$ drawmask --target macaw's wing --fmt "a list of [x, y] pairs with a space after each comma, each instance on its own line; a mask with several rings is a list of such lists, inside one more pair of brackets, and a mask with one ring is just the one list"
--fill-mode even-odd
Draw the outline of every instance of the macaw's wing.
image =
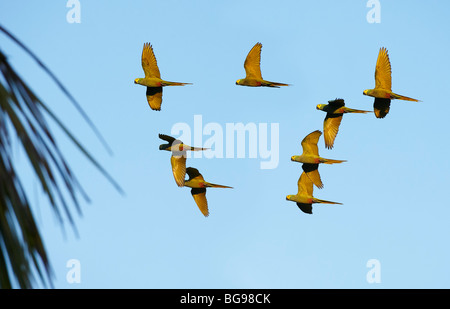
[[338, 133], [339, 127], [342, 120], [343, 116], [342, 114], [330, 114], [328, 112], [326, 118], [325, 116], [324, 125], [324, 139], [326, 148], [331, 149], [333, 148], [335, 139]]
[[332, 100], [328, 101], [328, 112], [333, 112], [339, 108], [340, 108], [346, 105], [343, 99], [334, 99], [336, 100]]
[[161, 87], [147, 87], [146, 94], [147, 100], [149, 105], [152, 110], [156, 110], [159, 111], [161, 110], [162, 100], [162, 96], [163, 88]]
[[300, 210], [304, 212], [304, 213], [311, 214], [312, 214], [312, 204], [298, 203], [298, 202], [296, 203]]
[[153, 49], [150, 43], [145, 43], [143, 48], [141, 61], [142, 59], [142, 67], [144, 71], [145, 75], [145, 78], [151, 78], [153, 77], [160, 78], [160, 72], [158, 67], [156, 58], [154, 54]]
[[375, 88], [377, 89], [378, 88], [387, 90], [391, 91], [391, 67], [387, 49], [386, 50], [384, 47], [380, 49], [377, 60], [375, 72]]
[[303, 170], [314, 184], [320, 189], [324, 188], [323, 187], [323, 185], [318, 169], [319, 164], [308, 164], [306, 163], [302, 165], [302, 168]]
[[192, 167], [188, 167], [186, 170], [187, 175], [188, 173], [189, 179], [187, 180], [191, 180], [197, 177], [201, 177], [201, 180], [203, 180], [203, 177], [198, 170], [198, 169]]
[[318, 155], [319, 153], [317, 144], [319, 139], [322, 134], [321, 130], [317, 130], [309, 134], [303, 139], [301, 143], [303, 150], [303, 154], [309, 154]]
[[163, 134], [160, 134], [158, 135], [160, 139], [167, 141], [169, 143], [173, 143], [176, 139], [173, 137]]
[[262, 77], [260, 67], [261, 52], [262, 44], [258, 42], [253, 47], [248, 54], [244, 63], [244, 67], [246, 72], [246, 78], [253, 78], [262, 79]]
[[204, 188], [192, 188], [191, 191], [191, 193], [198, 207], [202, 213], [205, 217], [208, 217], [209, 215], [208, 205], [206, 197], [206, 189]]
[[384, 118], [388, 113], [390, 108], [390, 104], [391, 100], [390, 99], [380, 98], [375, 98], [374, 103], [374, 112], [376, 117], [379, 118]]
[[298, 195], [305, 195], [312, 196], [313, 192], [313, 183], [309, 177], [307, 176], [305, 172], [304, 173], [303, 171], [298, 180]]
[[171, 158], [171, 163], [173, 175], [176, 183], [179, 187], [183, 187], [184, 185], [186, 170], [186, 156], [182, 155], [180, 156], [176, 156], [172, 155]]

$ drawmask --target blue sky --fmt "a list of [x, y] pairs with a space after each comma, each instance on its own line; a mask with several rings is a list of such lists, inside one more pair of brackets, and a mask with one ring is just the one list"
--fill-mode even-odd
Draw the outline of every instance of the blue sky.
[[[447, 245], [450, 211], [447, 195], [450, 151], [446, 131], [450, 109], [446, 92], [450, 85], [448, 52], [450, 47], [448, 12], [450, 3], [439, 1], [381, 1], [381, 23], [368, 23], [366, 1], [280, 1], [275, 4], [258, 1], [81, 1], [81, 23], [68, 23], [66, 1], [43, 1], [0, 2], [0, 22], [30, 47], [68, 88], [97, 126], [113, 151], [110, 156], [86, 123], [55, 85], [28, 56], [4, 36], [0, 34], [0, 47], [16, 70], [67, 125], [124, 189], [126, 195], [120, 195], [92, 165], [60, 133], [58, 142], [92, 201], [82, 205], [83, 216], [75, 216], [79, 237], [68, 226], [63, 233], [33, 177], [26, 178], [29, 191], [36, 204], [35, 211], [52, 264], [56, 288], [450, 288], [449, 250]], [[211, 216], [203, 217], [194, 202], [188, 188], [177, 188], [171, 173], [169, 153], [160, 151], [158, 133], [170, 134], [175, 124], [184, 123], [194, 129], [194, 115], [202, 115], [203, 126], [215, 122], [225, 130], [227, 123], [279, 124], [279, 165], [273, 169], [260, 169], [261, 158], [189, 158], [187, 165], [198, 168], [206, 180], [235, 187], [231, 189], [209, 189], [207, 193]], [[315, 197], [340, 202], [344, 205], [313, 205], [313, 216], [302, 213], [294, 203], [284, 200], [287, 194], [296, 194], [301, 165], [290, 161], [290, 156], [301, 153], [300, 141], [309, 133], [322, 127], [325, 114], [315, 109], [316, 105], [339, 97], [344, 98], [348, 107], [372, 110], [373, 98], [364, 96], [362, 90], [374, 87], [374, 71], [379, 47], [388, 48], [391, 61], [393, 92], [419, 99], [423, 102], [392, 101], [390, 113], [385, 119], [376, 119], [374, 115], [345, 114], [333, 150], [324, 149], [323, 136], [319, 141], [319, 152], [325, 158], [344, 159], [348, 162], [319, 168], [325, 188], [313, 190]], [[153, 111], [147, 105], [144, 87], [134, 84], [133, 79], [143, 76], [140, 57], [144, 42], [152, 43], [163, 79], [194, 83], [190, 86], [165, 88], [161, 113]], [[263, 78], [293, 85], [279, 89], [235, 86], [236, 80], [245, 76], [243, 63], [248, 52], [257, 41], [263, 44], [261, 64]], [[68, 283], [66, 262], [72, 259], [80, 260], [81, 283]], [[366, 278], [370, 258], [380, 261], [381, 283], [369, 283]]]

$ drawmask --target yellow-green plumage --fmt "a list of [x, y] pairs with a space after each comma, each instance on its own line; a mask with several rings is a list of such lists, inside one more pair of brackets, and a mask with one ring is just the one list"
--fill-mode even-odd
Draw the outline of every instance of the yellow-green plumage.
[[296, 203], [300, 210], [308, 214], [312, 214], [312, 204], [315, 203], [339, 204], [341, 203], [324, 200], [313, 197], [313, 183], [309, 177], [307, 176], [305, 172], [302, 172], [297, 182], [298, 190], [297, 194], [293, 195], [287, 195], [285, 200], [297, 202]]
[[191, 187], [191, 194], [199, 209], [205, 217], [209, 216], [209, 212], [208, 203], [206, 197], [206, 188], [232, 188], [232, 187], [210, 183], [205, 181], [203, 177], [200, 173], [196, 168], [189, 167], [185, 170], [189, 177], [189, 179], [184, 181], [184, 187]]
[[159, 147], [160, 150], [171, 151], [171, 163], [172, 171], [176, 184], [180, 187], [184, 186], [184, 183], [186, 171], [186, 158], [187, 154], [186, 151], [201, 151], [206, 150], [206, 148], [192, 147], [183, 143], [183, 142], [170, 136], [163, 134], [159, 134], [159, 138], [167, 142], [166, 144], [161, 144]]
[[370, 111], [360, 110], [354, 109], [346, 107], [343, 99], [337, 99], [329, 101], [328, 100], [328, 104], [317, 104], [316, 108], [323, 111], [327, 113], [323, 124], [324, 136], [324, 140], [326, 148], [331, 149], [334, 147], [334, 142], [339, 131], [339, 127], [340, 127], [343, 116], [343, 114], [348, 113], [367, 113]]
[[397, 99], [409, 101], [419, 102], [419, 100], [415, 99], [392, 92], [392, 77], [391, 66], [387, 49], [382, 46], [379, 51], [376, 64], [375, 73], [375, 89], [367, 89], [363, 91], [364, 96], [365, 95], [374, 97], [374, 113], [377, 118], [384, 118], [389, 112], [390, 107], [390, 103], [392, 99]]
[[182, 86], [192, 84], [190, 83], [172, 82], [163, 80], [161, 79], [160, 72], [158, 67], [156, 58], [152, 47], [149, 43], [145, 43], [142, 51], [141, 60], [141, 64], [144, 71], [145, 78], [136, 78], [133, 83], [137, 84], [142, 85], [147, 87], [146, 91], [146, 95], [148, 103], [151, 109], [159, 111], [161, 110], [162, 98], [162, 87], [169, 86]]
[[268, 81], [263, 79], [262, 77], [260, 65], [261, 57], [261, 52], [262, 44], [258, 42], [253, 47], [248, 54], [244, 63], [244, 68], [246, 73], [246, 77], [242, 79], [238, 79], [236, 82], [237, 85], [253, 87], [271, 87], [278, 88], [281, 86], [289, 86], [289, 84]]
[[310, 133], [302, 140], [301, 145], [303, 151], [301, 155], [296, 155], [291, 157], [291, 161], [302, 163], [302, 169], [315, 185], [319, 188], [323, 188], [323, 184], [320, 175], [318, 171], [319, 164], [330, 164], [346, 162], [345, 160], [340, 160], [328, 159], [320, 157], [318, 148], [317, 144], [322, 132], [318, 130]]

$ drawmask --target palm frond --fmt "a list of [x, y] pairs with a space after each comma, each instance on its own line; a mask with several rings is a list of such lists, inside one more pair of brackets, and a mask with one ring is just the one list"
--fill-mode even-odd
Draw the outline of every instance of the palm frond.
[[[42, 238], [34, 218], [28, 198], [13, 158], [11, 144], [13, 137], [19, 141], [29, 161], [32, 170], [58, 219], [63, 224], [66, 217], [75, 231], [76, 231], [68, 198], [80, 215], [79, 194], [85, 201], [89, 201], [88, 196], [74, 175], [58, 146], [46, 120], [45, 116], [49, 116], [86, 157], [114, 186], [122, 194], [122, 189], [106, 171], [89, 153], [65, 126], [35, 94], [9, 64], [5, 56], [0, 49], [0, 288], [11, 288], [16, 284], [22, 288], [32, 288], [35, 281], [34, 274], [36, 272], [39, 281], [45, 286], [52, 285], [52, 271]], [[0, 29], [26, 50], [57, 83], [70, 100], [81, 110], [81, 108], [55, 76], [20, 42], [0, 25]], [[85, 119], [95, 128], [86, 115]]]
[[112, 154], [112, 150], [111, 149], [92, 121], [81, 107], [79, 103], [75, 99], [72, 95], [67, 89], [46, 65], [26, 46], [13, 35], [6, 29], [0, 24], [0, 30], [16, 43], [33, 58], [36, 62], [52, 79], [58, 86], [61, 90], [69, 99], [82, 116], [92, 129], [109, 153]]

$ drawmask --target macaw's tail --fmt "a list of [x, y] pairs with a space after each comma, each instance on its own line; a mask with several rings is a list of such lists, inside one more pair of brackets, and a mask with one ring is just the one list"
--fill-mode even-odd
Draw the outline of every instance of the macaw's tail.
[[165, 81], [161, 83], [163, 87], [164, 86], [177, 86], [192, 85], [192, 83], [188, 83], [176, 82]]
[[313, 198], [313, 203], [318, 203], [333, 204], [337, 204], [342, 205], [342, 203], [334, 202], [325, 200], [317, 199], [318, 198]]
[[233, 187], [221, 185], [207, 182], [205, 184], [206, 187], [217, 188], [233, 188]]
[[268, 81], [263, 81], [263, 84], [262, 82], [261, 86], [272, 87], [279, 88], [281, 86], [290, 86], [290, 84], [281, 83]]
[[420, 102], [420, 100], [419, 100], [405, 96], [393, 93], [391, 93], [391, 99], [397, 99], [409, 101]]
[[370, 111], [361, 110], [349, 108], [346, 108], [345, 112], [348, 113], [369, 113]]
[[342, 160], [328, 159], [323, 158], [321, 161], [321, 163], [327, 164], [331, 164], [338, 163], [346, 162], [346, 160]]
[[184, 150], [189, 151], [202, 151], [210, 149], [208, 148], [204, 148], [196, 147], [186, 146], [185, 144], [184, 149]]

